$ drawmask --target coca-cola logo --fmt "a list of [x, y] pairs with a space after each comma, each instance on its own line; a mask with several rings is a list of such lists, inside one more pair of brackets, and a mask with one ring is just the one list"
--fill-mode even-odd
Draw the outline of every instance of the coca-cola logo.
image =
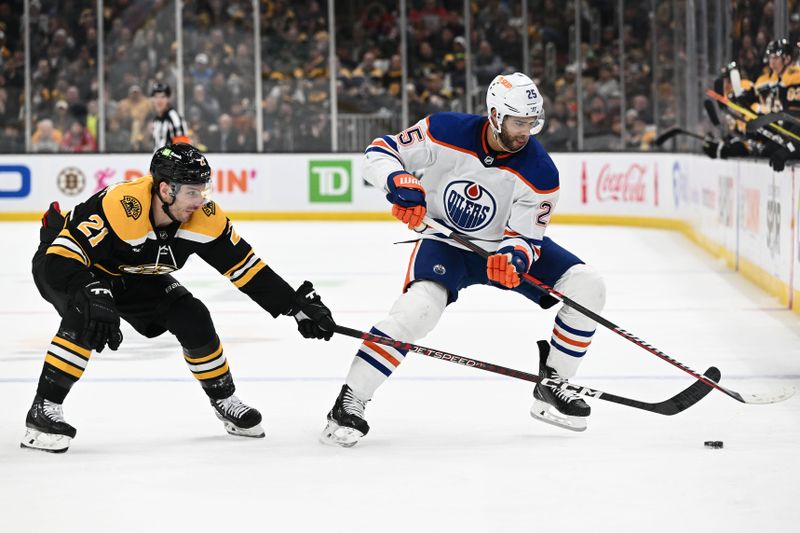
[[612, 169], [611, 163], [606, 163], [602, 168], [599, 174], [596, 185], [596, 199], [601, 202], [608, 201], [630, 203], [643, 203], [647, 201], [647, 188], [645, 177], [647, 170], [646, 166], [636, 163], [631, 164], [626, 170], [620, 170]]

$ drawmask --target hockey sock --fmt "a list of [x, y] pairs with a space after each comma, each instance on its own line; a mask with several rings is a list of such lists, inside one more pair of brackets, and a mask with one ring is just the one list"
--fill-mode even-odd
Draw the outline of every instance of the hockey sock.
[[[573, 377], [589, 347], [596, 328], [596, 322], [568, 306], [564, 304], [557, 314], [550, 341], [551, 351], [546, 364], [565, 378]], [[605, 286], [603, 280], [593, 268], [582, 263], [570, 268], [557, 282], [554, 288], [596, 313], [601, 313], [605, 303]]]
[[61, 404], [75, 382], [83, 375], [91, 355], [91, 350], [64, 338], [60, 332], [53, 338], [46, 354], [44, 364], [37, 388], [37, 393], [44, 398], [55, 403]]
[[[347, 384], [361, 400], [369, 400], [380, 385], [386, 380], [405, 358], [407, 351], [381, 345], [368, 341], [364, 341], [357, 352], [346, 380]], [[373, 327], [369, 332], [377, 335], [392, 338], [396, 338], [389, 333], [383, 331], [377, 327]]]
[[216, 335], [214, 341], [198, 348], [191, 348], [183, 347], [184, 357], [194, 377], [200, 381], [201, 385], [208, 396], [214, 399], [223, 399], [234, 393], [235, 388], [228, 364], [223, 352], [222, 346]]
[[[391, 308], [388, 318], [378, 323], [370, 330], [373, 334], [409, 342], [422, 338], [433, 329], [440, 318], [447, 304], [447, 290], [440, 284], [425, 279], [413, 283], [398, 299]], [[361, 346], [353, 361], [346, 383], [359, 398], [366, 401], [371, 399], [376, 389], [386, 380], [405, 358], [407, 351], [388, 347], [365, 341]]]
[[583, 330], [570, 326], [567, 322], [575, 322], [577, 320], [563, 319], [560, 311], [556, 318], [550, 341], [551, 349], [547, 362], [548, 366], [556, 370], [562, 377], [569, 378], [574, 376], [591, 342], [595, 329]]

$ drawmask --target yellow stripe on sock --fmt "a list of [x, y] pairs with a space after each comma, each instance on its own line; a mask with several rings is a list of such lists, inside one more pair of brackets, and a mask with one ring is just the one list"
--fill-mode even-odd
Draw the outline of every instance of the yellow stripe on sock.
[[53, 338], [52, 343], [60, 346], [88, 358], [91, 356], [91, 350], [80, 346], [57, 336]]
[[58, 369], [76, 378], [80, 378], [84, 372], [82, 370], [67, 363], [49, 354], [47, 354], [45, 358], [45, 362]]
[[218, 347], [212, 354], [198, 358], [193, 358], [184, 353], [184, 357], [187, 362], [191, 364], [198, 364], [210, 361], [219, 356], [222, 352], [222, 346], [220, 343]]

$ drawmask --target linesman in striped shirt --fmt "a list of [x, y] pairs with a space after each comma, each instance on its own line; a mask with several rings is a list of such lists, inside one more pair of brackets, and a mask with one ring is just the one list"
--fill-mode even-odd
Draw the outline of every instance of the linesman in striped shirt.
[[[238, 400], [230, 368], [207, 307], [172, 276], [195, 253], [272, 316], [293, 316], [303, 337], [329, 340], [335, 326], [330, 312], [307, 280], [296, 291], [255, 253], [249, 244], [240, 237], [220, 207], [209, 199], [211, 172], [206, 158], [190, 144], [174, 144], [158, 149], [152, 158], [149, 176], [109, 186], [62, 216], [57, 203], [53, 203], [43, 219], [39, 247], [33, 259], [33, 276], [41, 295], [57, 309], [62, 321], [46, 352], [35, 398], [26, 418], [26, 433], [21, 446], [52, 452], [65, 452], [77, 430], [63, 418], [62, 404], [69, 391], [85, 372], [93, 351], [116, 350], [121, 344], [120, 317], [147, 339], [171, 332], [180, 344], [185, 362], [209, 398], [215, 413], [230, 434], [247, 437], [264, 437], [260, 412]], [[163, 409], [153, 415], [180, 419], [180, 415], [165, 398]]]
[[153, 128], [154, 150], [170, 144], [177, 143], [190, 143], [187, 124], [177, 111], [171, 106], [171, 89], [169, 85], [165, 83], [155, 83], [152, 88], [150, 94], [155, 112], [155, 116], [153, 120]]

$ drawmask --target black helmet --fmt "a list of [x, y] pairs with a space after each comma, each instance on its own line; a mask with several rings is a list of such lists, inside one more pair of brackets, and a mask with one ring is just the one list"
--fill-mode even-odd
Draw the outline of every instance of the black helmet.
[[205, 185], [211, 182], [211, 171], [207, 159], [192, 145], [185, 143], [176, 143], [160, 148], [154, 153], [150, 166], [150, 172], [154, 179], [156, 187], [162, 182], [177, 184], [196, 184]]
[[163, 93], [168, 99], [171, 95], [171, 89], [169, 85], [165, 83], [158, 82], [153, 84], [150, 92], [150, 96], [153, 96], [159, 93]]
[[794, 48], [785, 37], [781, 39], [775, 40], [769, 42], [765, 50], [764, 57], [764, 61], [766, 64], [771, 56], [780, 56], [788, 58], [791, 60], [793, 54]]

